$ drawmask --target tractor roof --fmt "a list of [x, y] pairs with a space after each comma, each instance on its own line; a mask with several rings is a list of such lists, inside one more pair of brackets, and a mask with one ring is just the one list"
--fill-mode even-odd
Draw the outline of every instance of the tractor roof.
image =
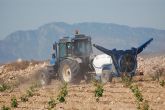
[[87, 40], [92, 38], [89, 36], [87, 36], [83, 34], [77, 34], [74, 36], [76, 37], [71, 40], [83, 40], [87, 39]]
[[75, 34], [75, 37], [72, 38], [68, 37], [64, 37], [59, 40], [59, 43], [61, 43], [74, 42], [76, 40], [86, 40], [90, 41], [91, 39], [91, 37], [89, 36], [87, 36], [83, 34]]
[[62, 43], [71, 42], [71, 38], [69, 37], [64, 37], [58, 41], [60, 42], [58, 43]]

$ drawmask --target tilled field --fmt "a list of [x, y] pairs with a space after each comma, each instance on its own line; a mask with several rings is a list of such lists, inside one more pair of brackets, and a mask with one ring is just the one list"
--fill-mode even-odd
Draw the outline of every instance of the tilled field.
[[[109, 83], [105, 85], [104, 86], [104, 90], [103, 97], [100, 98], [99, 102], [96, 102], [96, 97], [95, 99], [94, 93], [95, 87], [91, 84], [70, 85], [68, 85], [68, 94], [66, 97], [66, 102], [57, 104], [55, 108], [57, 109], [74, 110], [111, 110], [109, 109], [116, 110], [136, 110], [136, 100], [133, 94], [129, 88], [122, 86], [124, 85], [120, 82], [117, 82], [113, 83]], [[51, 85], [44, 87], [37, 88], [33, 96], [29, 98], [30, 99], [26, 102], [22, 102], [20, 99], [21, 96], [26, 93], [25, 90], [28, 89], [26, 86], [22, 85], [22, 87], [15, 88], [12, 92], [1, 92], [0, 97], [0, 103], [1, 107], [3, 105], [10, 106], [11, 99], [14, 95], [17, 98], [18, 102], [18, 107], [14, 109], [21, 110], [44, 110], [48, 108], [48, 101], [52, 98], [56, 98], [59, 92], [59, 88], [57, 84], [59, 85], [59, 81], [54, 81]], [[143, 81], [139, 82], [135, 82], [140, 88], [141, 92], [144, 97], [144, 99], [149, 101], [149, 106], [154, 110], [164, 110], [165, 102], [165, 88], [160, 86], [158, 82], [152, 81]]]
[[[83, 80], [80, 84], [76, 85], [69, 85], [67, 86], [68, 94], [65, 98], [66, 101], [62, 103], [57, 103], [55, 107], [51, 110], [108, 110], [137, 110], [137, 106], [136, 99], [133, 93], [130, 88], [125, 86], [122, 82], [120, 78], [114, 78], [112, 82], [113, 83], [108, 83], [103, 86], [104, 92], [102, 98], [101, 96], [99, 100], [97, 103], [96, 98], [94, 92], [96, 87], [91, 83], [86, 83]], [[56, 99], [60, 89], [62, 85], [59, 81], [55, 80], [54, 79], [50, 85], [42, 87], [36, 86], [32, 96], [27, 99], [29, 100], [25, 102], [21, 101], [20, 97], [27, 93], [25, 92], [35, 83], [31, 81], [29, 81], [29, 77], [41, 68], [43, 64], [37, 64], [39, 63], [35, 64], [32, 64], [23, 70], [18, 70], [20, 71], [14, 70], [14, 73], [11, 68], [8, 72], [1, 72], [0, 77], [1, 81], [0, 83], [15, 83], [13, 89], [4, 91], [5, 92], [0, 92], [0, 108], [4, 105], [10, 107], [11, 107], [11, 99], [15, 96], [18, 102], [18, 107], [16, 108], [11, 108], [14, 110], [47, 110], [49, 105], [48, 102], [51, 98]], [[152, 63], [153, 67], [151, 66], [150, 66], [150, 71], [155, 71], [151, 68], [157, 68], [161, 67], [160, 70], [164, 66], [160, 66], [165, 62], [162, 63], [156, 67], [154, 66], [161, 62], [153, 62], [159, 60], [155, 60], [151, 59], [147, 59], [147, 61], [143, 59], [139, 59], [140, 65], [138, 69], [141, 73], [142, 71], [144, 75], [139, 77], [135, 77], [133, 80], [133, 84], [138, 86], [143, 96], [144, 100], [148, 101], [149, 108], [155, 110], [164, 110], [165, 108], [165, 85], [163, 88], [157, 80], [153, 81], [153, 75], [146, 75], [146, 71], [142, 70], [145, 68], [149, 68], [149, 67], [144, 67], [144, 65], [142, 64], [149, 65], [148, 60], [153, 61]], [[164, 80], [164, 75], [160, 76], [160, 80]], [[21, 78], [28, 79], [23, 81], [22, 82]], [[161, 56], [160, 61], [164, 60]], [[162, 71], [164, 72], [164, 70], [161, 70]], [[28, 83], [25, 82], [27, 81]]]

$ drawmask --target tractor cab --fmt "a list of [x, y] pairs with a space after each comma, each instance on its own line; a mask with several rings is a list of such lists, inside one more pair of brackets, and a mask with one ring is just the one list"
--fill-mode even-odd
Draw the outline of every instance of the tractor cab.
[[79, 34], [75, 35], [75, 38], [72, 38], [73, 51], [73, 55], [77, 57], [85, 57], [83, 56], [87, 57], [90, 56], [92, 52], [91, 37], [87, 36], [86, 36], [83, 34]]
[[78, 34], [78, 31], [73, 38], [67, 37], [62, 37], [64, 38], [60, 39], [58, 43], [55, 42], [55, 44], [53, 46], [54, 53], [52, 55], [52, 59], [56, 59], [55, 60], [51, 60], [52, 62], [55, 61], [55, 62], [51, 64], [54, 64], [55, 70], [57, 73], [59, 68], [60, 67], [62, 62], [65, 60], [71, 60], [77, 62], [80, 67], [85, 69], [81, 69], [83, 70], [88, 70], [90, 61], [90, 57], [93, 52], [92, 49], [91, 37], [87, 36], [83, 34]]
[[55, 43], [53, 46], [53, 48], [55, 51], [55, 53], [51, 56], [56, 56], [57, 61], [59, 61], [59, 62], [63, 60], [64, 59], [69, 58], [67, 57], [72, 57], [76, 58], [76, 57], [80, 58], [89, 57], [93, 51], [92, 50], [91, 37], [87, 36], [86, 36], [83, 34], [76, 34], [74, 38], [64, 37], [63, 38], [59, 40], [59, 43]]
[[58, 45], [57, 52], [58, 50], [57, 54], [59, 58], [59, 60], [62, 60], [66, 58], [66, 57], [70, 57], [72, 54], [72, 46], [71, 39], [69, 37], [65, 37], [61, 39], [60, 38]]

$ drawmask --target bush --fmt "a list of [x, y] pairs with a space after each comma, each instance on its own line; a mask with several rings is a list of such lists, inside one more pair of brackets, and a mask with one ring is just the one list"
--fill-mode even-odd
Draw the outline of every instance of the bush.
[[60, 102], [65, 102], [65, 98], [68, 93], [67, 88], [67, 83], [65, 83], [61, 89], [59, 95], [57, 96], [57, 100]]
[[3, 105], [1, 109], [2, 110], [12, 110], [10, 108], [4, 105]]
[[16, 98], [14, 96], [11, 100], [11, 107], [15, 107], [14, 108], [18, 106], [18, 103]]
[[149, 105], [147, 100], [145, 100], [142, 104], [141, 110], [149, 110]]
[[96, 88], [94, 92], [95, 92], [96, 101], [98, 102], [100, 97], [104, 96], [103, 95], [103, 90], [104, 92], [103, 85], [102, 83], [98, 81], [99, 82], [94, 83], [94, 86], [96, 86]]
[[165, 81], [163, 80], [162, 80], [159, 82], [162, 87], [164, 87], [165, 83]]
[[32, 97], [34, 94], [32, 90], [27, 90], [26, 92], [28, 97]]
[[41, 85], [37, 82], [33, 82], [31, 86], [28, 88], [33, 92], [38, 91], [36, 89], [37, 87], [41, 87]]
[[28, 96], [26, 95], [22, 95], [24, 96], [20, 96], [22, 97], [20, 98], [22, 102], [24, 102], [28, 101]]
[[120, 78], [122, 78], [122, 81], [126, 87], [129, 87], [132, 83], [132, 77], [125, 75], [124, 75]]
[[54, 108], [55, 107], [57, 103], [56, 100], [55, 100], [51, 98], [50, 99], [48, 102], [49, 108]]
[[9, 86], [5, 84], [0, 84], [0, 92], [2, 92], [8, 89], [10, 89], [10, 86]]
[[60, 102], [60, 103], [65, 102], [65, 97], [66, 97], [68, 93], [67, 88], [67, 83], [63, 83], [65, 84], [61, 87], [58, 97], [57, 95], [57, 100], [56, 100], [52, 98], [51, 97], [49, 101], [48, 102], [48, 106], [49, 104], [48, 110], [50, 110], [56, 106], [56, 104]]
[[131, 86], [130, 87], [130, 88], [132, 91], [138, 102], [142, 102], [143, 101], [143, 97], [137, 85], [133, 85]]
[[147, 100], [144, 100], [142, 95], [137, 85], [134, 85], [130, 86], [130, 88], [131, 89], [133, 93], [136, 98], [137, 108], [139, 110], [149, 110], [149, 105]]
[[103, 86], [102, 85], [98, 85], [96, 89], [95, 90], [95, 97], [102, 97], [103, 93], [104, 89], [103, 91]]
[[26, 94], [24, 94], [24, 95], [20, 97], [21, 101], [25, 102], [29, 100], [28, 99], [29, 97], [33, 97], [36, 85], [32, 85], [32, 87], [31, 85], [27, 91], [26, 89]]
[[95, 79], [91, 79], [93, 80], [91, 81], [94, 86], [96, 86], [101, 83], [101, 82], [100, 78], [99, 80]]

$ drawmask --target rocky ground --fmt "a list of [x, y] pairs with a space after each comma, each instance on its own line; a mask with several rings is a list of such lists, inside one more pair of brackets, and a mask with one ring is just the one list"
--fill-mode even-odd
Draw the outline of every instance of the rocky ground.
[[[0, 91], [0, 108], [4, 105], [11, 108], [11, 100], [14, 96], [16, 98], [18, 103], [18, 107], [11, 109], [20, 110], [44, 110], [48, 109], [50, 105], [48, 103], [51, 98], [56, 99], [59, 94], [60, 89], [62, 85], [60, 81], [54, 79], [51, 84], [47, 86], [40, 86], [37, 82], [37, 76], [42, 68], [44, 68], [46, 64], [44, 62], [32, 61], [19, 61], [8, 64], [2, 65], [0, 67], [0, 84], [1, 88], [3, 84], [5, 84], [10, 87], [4, 91]], [[112, 82], [108, 83], [103, 86], [104, 91], [102, 96], [97, 103], [94, 92], [96, 88], [92, 83], [87, 83], [84, 81], [77, 85], [72, 84], [67, 86], [68, 95], [65, 98], [65, 103], [57, 103], [55, 107], [51, 109], [54, 110], [94, 110], [137, 110], [137, 104], [136, 99], [133, 93], [130, 88], [123, 83], [120, 78], [114, 78]], [[143, 76], [138, 76], [133, 78], [133, 84], [138, 86], [144, 99], [148, 101], [149, 108], [155, 110], [165, 110], [165, 86], [161, 86], [160, 83], [161, 81], [165, 80], [165, 56], [161, 56], [157, 57], [146, 58], [138, 57], [138, 66], [137, 73]], [[26, 90], [31, 90], [31, 87], [33, 87], [34, 91], [32, 91], [32, 95], [28, 97], [28, 101], [24, 102], [19, 98], [26, 94], [29, 94]]]

